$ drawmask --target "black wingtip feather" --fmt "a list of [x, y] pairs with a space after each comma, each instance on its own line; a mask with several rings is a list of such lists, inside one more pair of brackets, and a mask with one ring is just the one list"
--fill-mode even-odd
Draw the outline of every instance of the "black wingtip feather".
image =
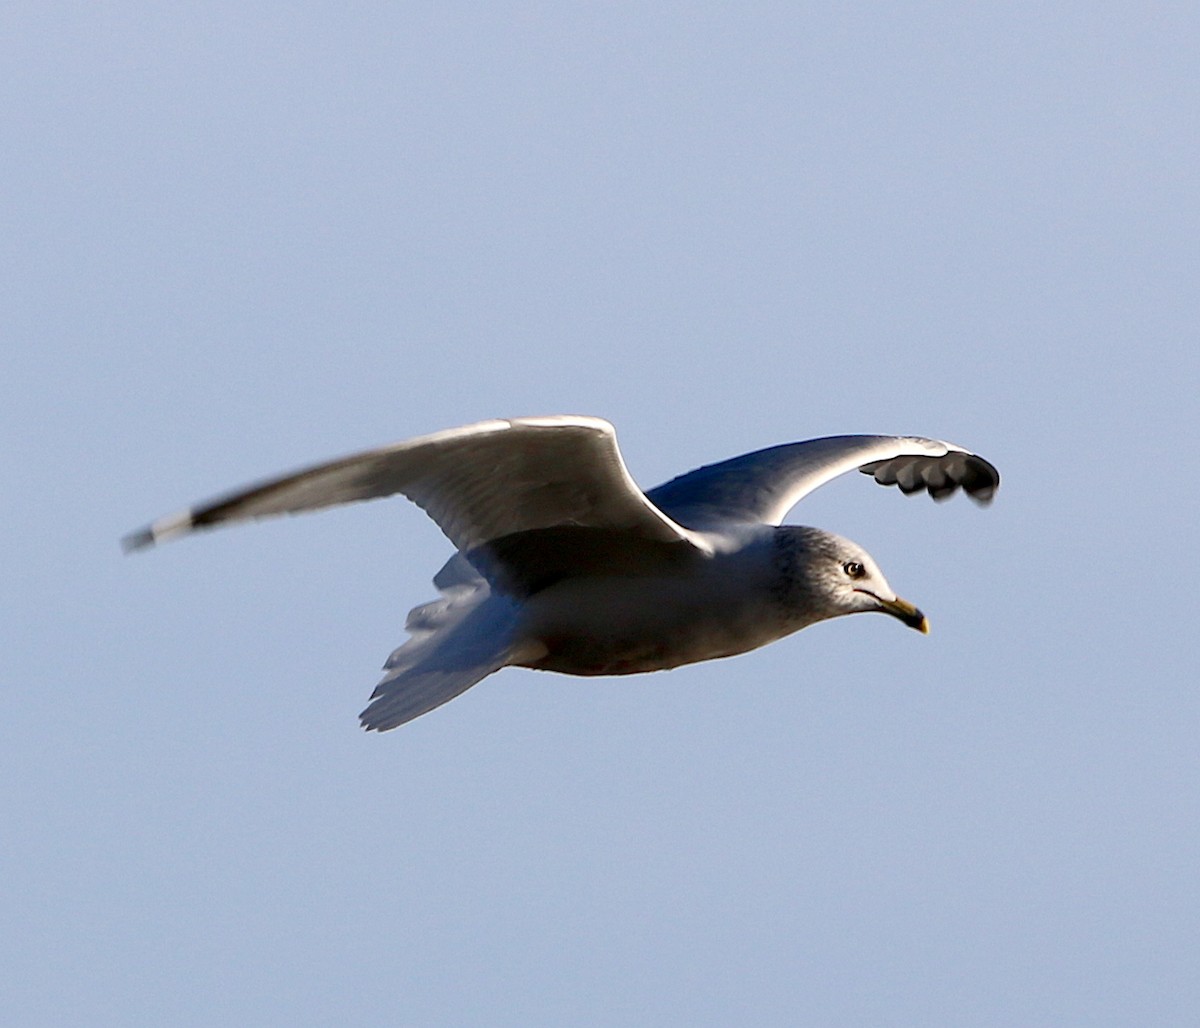
[[896, 485], [904, 494], [909, 495], [924, 491], [937, 501], [948, 499], [960, 488], [979, 506], [987, 506], [992, 502], [1000, 481], [999, 473], [991, 463], [978, 456], [958, 451], [953, 451], [941, 457], [935, 457], [907, 454], [886, 460], [869, 463], [859, 468], [860, 472], [870, 475], [880, 484], [887, 486]]

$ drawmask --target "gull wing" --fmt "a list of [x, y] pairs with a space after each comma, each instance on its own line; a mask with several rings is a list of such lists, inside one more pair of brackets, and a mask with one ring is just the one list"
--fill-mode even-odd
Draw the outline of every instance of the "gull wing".
[[495, 539], [536, 530], [566, 526], [622, 531], [655, 543], [687, 543], [708, 552], [708, 545], [659, 511], [630, 477], [619, 451], [613, 426], [605, 420], [578, 415], [488, 421], [428, 435], [324, 463], [246, 488], [158, 520], [124, 538], [125, 549], [134, 550], [219, 524], [306, 511], [401, 493], [425, 510], [460, 551], [469, 551]]
[[946, 499], [961, 487], [976, 503], [988, 504], [999, 484], [999, 473], [989, 462], [953, 444], [925, 438], [857, 435], [829, 437], [771, 447], [691, 471], [647, 492], [648, 499], [672, 519], [691, 528], [719, 528], [722, 524], [755, 522], [777, 524], [801, 498], [825, 483], [853, 469], [873, 476], [882, 485], [898, 485], [905, 494], [925, 490], [936, 500]]

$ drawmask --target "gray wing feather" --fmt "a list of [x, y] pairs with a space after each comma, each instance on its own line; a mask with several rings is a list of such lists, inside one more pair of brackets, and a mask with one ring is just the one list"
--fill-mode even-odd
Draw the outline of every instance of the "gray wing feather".
[[772, 447], [694, 470], [647, 492], [647, 498], [672, 519], [690, 528], [718, 527], [722, 524], [759, 522], [778, 525], [789, 510], [808, 493], [843, 473], [856, 469], [873, 476], [882, 485], [896, 484], [906, 493], [926, 490], [936, 499], [945, 499], [960, 487], [979, 504], [989, 503], [999, 483], [999, 474], [990, 463], [951, 443], [916, 437], [865, 436], [834, 436]]
[[619, 452], [612, 424], [597, 418], [564, 416], [490, 421], [425, 436], [315, 466], [238, 491], [162, 519], [125, 538], [125, 549], [137, 549], [200, 529], [224, 523], [300, 512], [401, 493], [424, 509], [460, 551], [515, 533], [562, 525], [628, 530], [647, 539], [705, 545], [653, 507], [630, 477]]

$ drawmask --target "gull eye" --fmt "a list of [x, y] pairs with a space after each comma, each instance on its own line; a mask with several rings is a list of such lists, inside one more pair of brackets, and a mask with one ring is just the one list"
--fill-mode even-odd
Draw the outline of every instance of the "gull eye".
[[861, 563], [854, 561], [848, 561], [842, 566], [845, 572], [851, 579], [861, 579], [866, 573], [866, 569]]

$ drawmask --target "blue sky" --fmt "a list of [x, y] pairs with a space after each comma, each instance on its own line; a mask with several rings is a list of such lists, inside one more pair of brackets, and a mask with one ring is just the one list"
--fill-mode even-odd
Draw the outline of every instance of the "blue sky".
[[[1193, 660], [1198, 397], [1197, 12], [1194, 4], [910, 5], [25, 4], [6, 13], [0, 396], [6, 475], [0, 607], [4, 649], [0, 1008], [20, 1024], [724, 1025], [1185, 1023], [1195, 1016], [1200, 935], [1200, 699]], [[615, 421], [631, 473], [647, 487], [697, 465], [777, 442], [843, 432], [932, 434], [980, 451], [1005, 477], [993, 508], [904, 498], [854, 475], [811, 496], [789, 518], [855, 538], [933, 622], [928, 639], [881, 617], [828, 622], [754, 654], [653, 676], [588, 681], [510, 669], [398, 732], [364, 736], [355, 717], [449, 547], [419, 511], [398, 500], [226, 531], [126, 559], [116, 540], [148, 519], [237, 484], [325, 457], [487, 417], [560, 412], [599, 414]]]

